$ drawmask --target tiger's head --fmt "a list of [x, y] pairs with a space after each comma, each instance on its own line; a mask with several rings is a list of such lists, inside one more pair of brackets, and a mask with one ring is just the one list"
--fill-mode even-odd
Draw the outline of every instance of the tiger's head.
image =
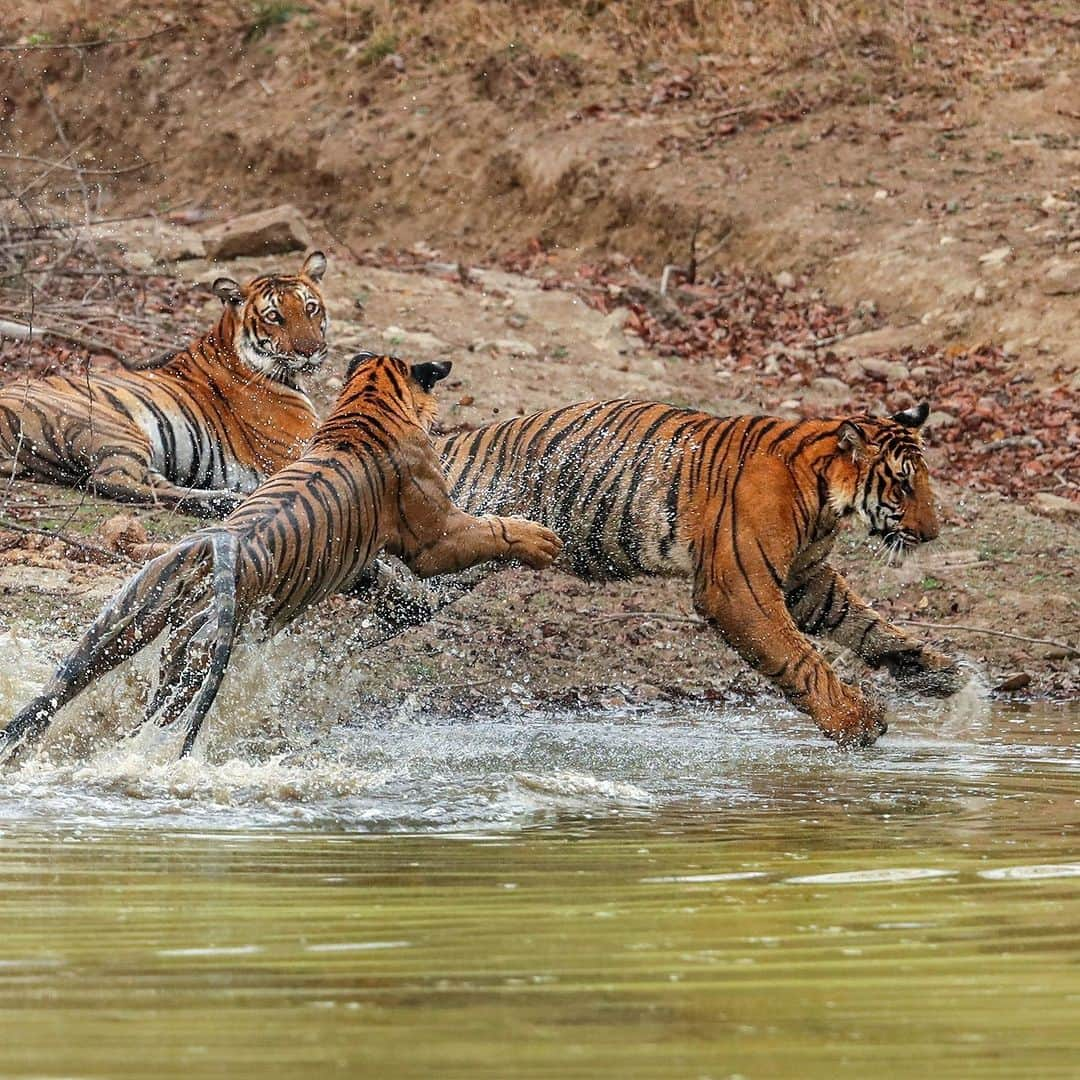
[[407, 418], [415, 422], [428, 434], [438, 415], [437, 401], [432, 391], [436, 383], [450, 374], [452, 364], [449, 360], [411, 364], [397, 357], [366, 352], [361, 352], [352, 357], [346, 372], [346, 386], [343, 392], [353, 398], [357, 396], [384, 397], [387, 389], [391, 389]]
[[317, 250], [307, 257], [299, 273], [294, 275], [262, 275], [242, 286], [231, 278], [222, 277], [215, 280], [211, 288], [225, 305], [220, 326], [223, 344], [231, 344], [242, 363], [254, 372], [293, 386], [296, 375], [316, 370], [327, 356], [326, 331], [328, 322], [324, 300], [318, 285], [326, 270], [326, 256]]
[[866, 523], [871, 537], [880, 537], [889, 563], [900, 562], [909, 548], [937, 538], [940, 528], [919, 432], [929, 413], [929, 405], [924, 403], [886, 418], [860, 417], [844, 420], [837, 429], [837, 441], [841, 459], [846, 465], [839, 484], [831, 492], [834, 508], [841, 513], [853, 512]]

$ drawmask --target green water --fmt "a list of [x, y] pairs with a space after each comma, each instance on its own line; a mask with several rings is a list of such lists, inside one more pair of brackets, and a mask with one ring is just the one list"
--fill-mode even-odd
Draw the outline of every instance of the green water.
[[[721, 1077], [1080, 1076], [1080, 794], [1076, 707], [1030, 710], [995, 709], [945, 736], [932, 710], [868, 755], [838, 755], [804, 733], [801, 718], [566, 717], [398, 726], [379, 744], [374, 732], [341, 735], [361, 747], [321, 784], [302, 778], [327, 764], [275, 762], [262, 774], [223, 762], [185, 766], [203, 773], [121, 769], [115, 762], [45, 768], [6, 782], [0, 831], [0, 1075], [25, 1077]], [[411, 765], [388, 776], [384, 759], [395, 744]]]

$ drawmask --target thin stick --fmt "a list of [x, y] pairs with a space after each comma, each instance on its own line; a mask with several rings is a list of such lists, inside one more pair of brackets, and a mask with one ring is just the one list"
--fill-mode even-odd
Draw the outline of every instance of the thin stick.
[[6, 322], [0, 325], [9, 336], [27, 338], [38, 333], [59, 338], [68, 341], [92, 352], [104, 353], [123, 360], [125, 353], [106, 343], [94, 338], [86, 337], [51, 326], [44, 325], [37, 323], [33, 327], [11, 322]]
[[698, 625], [705, 625], [705, 621], [699, 617], [660, 612], [626, 612], [606, 613], [589, 611], [580, 613], [590, 618], [598, 620], [618, 620], [639, 618], [678, 623], [684, 623]]
[[0, 519], [0, 530], [7, 530], [26, 534], [39, 535], [59, 540], [65, 544], [78, 550], [101, 557], [106, 557], [112, 561], [132, 564], [133, 560], [117, 552], [78, 540], [61, 532], [27, 526], [4, 519]]
[[103, 175], [114, 176], [129, 173], [147, 168], [156, 163], [151, 161], [129, 166], [103, 169], [86, 167], [77, 165], [70, 165], [33, 155], [16, 153], [0, 152], [0, 158], [9, 160], [31, 162], [42, 164], [54, 168], [85, 175]]
[[79, 50], [115, 44], [122, 44], [142, 41], [176, 31], [181, 28], [181, 24], [176, 24], [141, 35], [123, 38], [107, 38], [83, 42], [18, 44], [0, 44], [0, 50], [17, 52], [28, 51], [57, 50], [70, 49]]
[[946, 624], [902, 618], [894, 620], [909, 625], [935, 629], [960, 631], [997, 636], [1013, 639], [1028, 643], [1053, 646], [1073, 653], [1077, 652], [1076, 646], [1055, 640], [1037, 638], [989, 628], [960, 624]]

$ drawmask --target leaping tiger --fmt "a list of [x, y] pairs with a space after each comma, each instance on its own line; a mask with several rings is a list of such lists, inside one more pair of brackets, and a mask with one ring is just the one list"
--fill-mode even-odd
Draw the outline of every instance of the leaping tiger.
[[[855, 416], [826, 420], [791, 421], [769, 416], [718, 417], [660, 403], [593, 400], [456, 434], [437, 441], [454, 499], [472, 512], [519, 513], [558, 531], [565, 544], [560, 565], [589, 581], [659, 575], [692, 578], [694, 607], [747, 662], [770, 679], [831, 738], [843, 744], [871, 744], [886, 728], [883, 710], [858, 689], [844, 683], [806, 635], [825, 635], [855, 651], [870, 667], [887, 667], [900, 681], [943, 696], [957, 692], [964, 680], [956, 661], [930, 649], [875, 614], [828, 561], [842, 523], [856, 515], [893, 556], [938, 537], [939, 524], [918, 431], [929, 413], [926, 405], [885, 418]], [[387, 636], [427, 619], [476, 584], [478, 574], [422, 587], [381, 563], [369, 589]]]
[[319, 422], [311, 402], [298, 385], [298, 377], [319, 367], [326, 357], [327, 312], [318, 284], [326, 269], [325, 255], [316, 251], [307, 257], [299, 274], [258, 276], [242, 287], [231, 278], [217, 278], [212, 287], [225, 306], [216, 325], [187, 348], [156, 362], [152, 368], [82, 376], [57, 375], [0, 389], [0, 479], [20, 476], [90, 489], [98, 495], [134, 503], [160, 504], [201, 517], [222, 517], [263, 480], [298, 457]]
[[47, 728], [57, 710], [100, 677], [168, 631], [157, 687], [146, 714], [164, 724], [185, 716], [187, 729], [182, 751], [187, 754], [213, 701], [229, 661], [236, 633], [258, 604], [267, 634], [277, 633], [312, 605], [337, 591], [351, 588], [381, 551], [398, 556], [420, 577], [456, 571], [486, 560], [517, 560], [540, 570], [550, 564], [562, 547], [559, 538], [544, 526], [516, 517], [472, 516], [450, 501], [446, 481], [428, 433], [436, 411], [432, 387], [450, 372], [450, 362], [409, 365], [397, 358], [363, 353], [354, 358], [338, 402], [301, 458], [267, 481], [221, 524], [197, 532], [150, 562], [128, 582], [88, 630], [43, 691], [0, 732], [0, 757], [11, 761]]

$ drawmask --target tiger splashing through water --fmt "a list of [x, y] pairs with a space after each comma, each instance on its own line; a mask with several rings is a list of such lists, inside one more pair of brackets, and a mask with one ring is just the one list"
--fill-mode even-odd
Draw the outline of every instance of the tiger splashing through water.
[[[869, 666], [886, 668], [904, 685], [942, 696], [957, 692], [966, 680], [956, 662], [889, 624], [857, 595], [829, 559], [841, 527], [851, 517], [861, 520], [891, 560], [939, 535], [939, 524], [918, 431], [930, 411], [926, 405], [883, 418], [861, 415], [825, 420], [792, 421], [770, 416], [717, 417], [660, 403], [618, 400], [585, 402], [450, 435], [437, 442], [454, 499], [474, 512], [521, 513], [559, 532], [565, 544], [560, 566], [589, 581], [654, 576], [690, 578], [696, 611], [756, 670], [768, 678], [829, 737], [844, 745], [867, 745], [887, 729], [883, 708], [856, 687], [844, 683], [809, 637], [821, 635], [853, 650]], [[474, 586], [481, 574], [424, 585], [383, 563], [370, 588], [385, 637], [424, 620]]]
[[258, 607], [266, 635], [273, 635], [330, 594], [352, 589], [381, 551], [398, 556], [420, 578], [461, 570], [487, 560], [514, 560], [540, 570], [550, 564], [562, 548], [559, 538], [548, 528], [516, 516], [475, 516], [455, 507], [428, 432], [437, 412], [432, 387], [450, 372], [449, 362], [409, 365], [398, 358], [362, 353], [354, 358], [336, 405], [300, 459], [279, 471], [219, 525], [197, 532], [150, 562], [126, 584], [89, 629], [41, 693], [0, 732], [0, 757], [12, 762], [47, 729], [58, 710], [96, 680], [167, 632], [156, 690], [145, 715], [165, 725], [183, 717], [187, 726], [182, 753], [190, 751], [228, 666], [237, 631]]

